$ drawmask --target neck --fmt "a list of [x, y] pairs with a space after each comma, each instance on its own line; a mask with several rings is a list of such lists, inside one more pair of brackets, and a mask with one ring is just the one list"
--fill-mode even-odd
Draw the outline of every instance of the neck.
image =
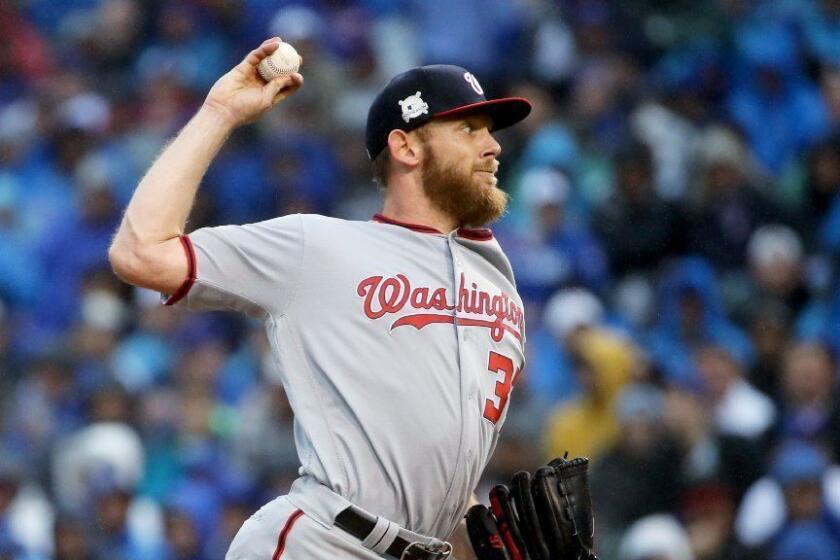
[[448, 233], [459, 227], [456, 219], [452, 216], [433, 206], [430, 200], [425, 196], [421, 184], [416, 181], [412, 181], [407, 177], [402, 177], [403, 181], [398, 180], [391, 182], [386, 190], [382, 213], [386, 217], [397, 221], [431, 227], [443, 233]]

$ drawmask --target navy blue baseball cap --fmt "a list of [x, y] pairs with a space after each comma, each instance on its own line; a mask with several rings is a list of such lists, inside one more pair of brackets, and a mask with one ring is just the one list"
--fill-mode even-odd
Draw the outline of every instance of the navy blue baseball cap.
[[386, 147], [389, 133], [395, 129], [410, 131], [420, 127], [434, 118], [473, 112], [480, 112], [489, 116], [493, 122], [492, 130], [498, 130], [512, 125], [524, 119], [531, 110], [531, 102], [519, 96], [487, 100], [483, 89], [474, 75], [462, 67], [451, 65], [430, 65], [411, 69], [394, 77], [376, 97], [369, 110], [366, 131], [366, 144], [368, 156], [372, 161]]

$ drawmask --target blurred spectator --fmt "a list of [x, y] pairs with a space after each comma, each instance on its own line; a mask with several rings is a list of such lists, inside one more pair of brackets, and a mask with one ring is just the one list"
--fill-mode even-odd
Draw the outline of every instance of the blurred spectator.
[[135, 0], [104, 0], [90, 13], [88, 21], [76, 33], [76, 39], [79, 44], [78, 48], [84, 53], [87, 63], [93, 66], [102, 80], [100, 84], [103, 90], [115, 98], [131, 94], [132, 64], [143, 38], [141, 34], [144, 29], [143, 13], [139, 3]]
[[641, 105], [632, 115], [634, 131], [650, 149], [655, 173], [653, 180], [656, 193], [665, 200], [673, 201], [683, 198], [690, 183], [689, 169], [694, 148], [699, 132], [689, 120], [672, 109], [664, 102], [653, 101]]
[[615, 283], [611, 292], [611, 302], [615, 315], [614, 320], [637, 338], [641, 338], [643, 334], [651, 329], [656, 318], [656, 296], [652, 279], [646, 275], [641, 273], [628, 275], [620, 281]]
[[840, 6], [835, 0], [825, 0], [816, 3], [806, 12], [806, 16], [803, 20], [804, 25], [805, 45], [811, 55], [827, 64], [836, 65], [840, 64], [840, 23]]
[[762, 224], [783, 221], [784, 213], [777, 203], [754, 183], [749, 154], [738, 137], [730, 130], [717, 126], [709, 128], [704, 134], [699, 149], [701, 183], [694, 196], [696, 207], [691, 211], [688, 233], [689, 249], [706, 256], [715, 266], [726, 270], [739, 268], [746, 259], [746, 248], [753, 231]]
[[748, 327], [751, 341], [756, 351], [756, 360], [749, 372], [747, 378], [752, 385], [766, 394], [778, 405], [781, 401], [781, 384], [783, 357], [791, 331], [791, 311], [777, 301], [762, 302], [755, 305], [748, 313]]
[[749, 550], [742, 546], [735, 537], [733, 527], [736, 501], [727, 486], [711, 481], [690, 487], [680, 498], [680, 513], [696, 560], [760, 560], [766, 557], [766, 552], [761, 550]]
[[137, 61], [137, 72], [142, 79], [150, 81], [164, 74], [177, 80], [187, 87], [202, 91], [207, 91], [219, 77], [226, 72], [235, 61], [229, 54], [225, 38], [214, 28], [212, 20], [198, 5], [178, 2], [164, 3], [157, 17], [157, 40], [143, 50]]
[[74, 387], [72, 364], [66, 356], [45, 354], [31, 361], [17, 384], [0, 423], [3, 441], [6, 447], [22, 456], [31, 467], [31, 472], [43, 481], [49, 481], [48, 462], [57, 444], [83, 424], [83, 400]]
[[160, 558], [161, 542], [159, 512], [156, 506], [136, 496], [131, 488], [112, 478], [112, 474], [106, 469], [89, 473], [87, 504], [96, 517], [96, 523], [92, 538], [94, 549], [99, 557], [136, 559], [141, 560]]
[[[41, 263], [28, 263], [28, 256], [34, 251], [34, 245], [25, 228], [24, 217], [20, 202], [22, 198], [21, 186], [16, 177], [8, 172], [0, 171], [0, 295], [10, 303], [26, 305], [31, 305], [35, 302], [42, 283]], [[0, 167], [3, 163], [4, 140], [0, 138]], [[22, 266], [26, 262], [29, 266]]]
[[525, 371], [525, 380], [535, 395], [552, 405], [563, 401], [574, 395], [580, 389], [572, 369], [571, 356], [567, 341], [570, 335], [581, 326], [596, 326], [603, 320], [603, 306], [595, 295], [585, 290], [571, 288], [558, 291], [544, 307], [541, 327], [529, 335], [528, 350], [531, 357]]
[[57, 516], [53, 525], [53, 560], [96, 560], [88, 531], [88, 526], [84, 517], [68, 513], [62, 513]]
[[50, 227], [40, 249], [45, 274], [62, 278], [62, 283], [52, 283], [43, 290], [38, 309], [41, 324], [48, 329], [67, 328], [75, 314], [78, 294], [85, 276], [93, 271], [107, 266], [107, 250], [110, 240], [110, 234], [119, 223], [119, 210], [105, 169], [94, 169], [100, 162], [86, 160], [81, 166], [77, 180], [80, 189], [78, 213], [73, 212]]
[[548, 4], [538, 7], [536, 26], [533, 34], [532, 65], [534, 74], [539, 77], [541, 81], [551, 84], [559, 84], [567, 80], [572, 72], [576, 61], [577, 48], [573, 32], [568, 23], [560, 15], [558, 7]]
[[778, 301], [797, 315], [806, 307], [810, 299], [809, 289], [806, 283], [805, 271], [804, 252], [800, 239], [794, 230], [785, 225], [763, 225], [753, 233], [747, 248], [748, 259], [753, 287], [753, 293], [747, 303], [748, 307], [756, 307], [758, 302]]
[[18, 459], [15, 454], [0, 447], [0, 523], [0, 553], [7, 553], [9, 549], [22, 555], [11, 558], [24, 558], [24, 553], [33, 557], [47, 553], [50, 549], [50, 527], [52, 522], [53, 510], [44, 492], [27, 473], [23, 462]]
[[[739, 435], [723, 433], [717, 429], [714, 416], [709, 414], [709, 409], [713, 406], [707, 394], [672, 385], [666, 392], [664, 421], [667, 429], [676, 442], [681, 452], [680, 479], [689, 489], [710, 487], [714, 492], [708, 496], [723, 501], [730, 500], [732, 508], [737, 504], [750, 485], [762, 475], [764, 467], [762, 449], [758, 443]], [[693, 504], [699, 508], [703, 504]]]
[[840, 183], [840, 146], [836, 141], [831, 144], [818, 147], [812, 154], [811, 172], [812, 176], [809, 188], [806, 210], [813, 211], [807, 231], [816, 236], [815, 241], [819, 248], [829, 252], [835, 256], [840, 252], [840, 197], [836, 186]]
[[49, 54], [50, 46], [43, 34], [32, 21], [24, 17], [22, 7], [9, 3], [4, 3], [0, 8], [0, 33], [5, 39], [0, 47], [0, 98], [0, 103], [5, 103], [14, 99], [26, 91], [26, 86], [31, 86], [33, 81], [47, 73], [52, 67]]
[[[552, 315], [546, 318], [549, 328], [563, 343], [580, 387], [579, 395], [568, 402], [559, 404], [548, 420], [546, 435], [547, 456], [553, 457], [561, 455], [567, 450], [572, 456], [582, 455], [595, 459], [614, 441], [618, 434], [615, 409], [615, 400], [625, 384], [638, 374], [640, 366], [635, 348], [618, 335], [598, 325], [591, 313], [598, 311], [595, 307], [586, 308], [598, 303], [592, 295], [573, 290], [559, 292], [552, 300], [546, 311]], [[573, 312], [576, 308], [579, 313], [576, 317]]]
[[[221, 507], [218, 492], [202, 483], [191, 481], [180, 485], [168, 498], [164, 512], [166, 543], [166, 551], [162, 558], [174, 560], [184, 560], [188, 559], [201, 560], [209, 559], [212, 552], [207, 549], [212, 531], [219, 522]], [[224, 543], [225, 551], [230, 543]]]
[[[837, 139], [816, 144], [808, 154], [806, 162], [806, 183], [804, 189], [802, 215], [799, 226], [804, 231], [806, 244], [811, 250], [825, 246], [820, 244], [832, 237], [833, 232], [829, 231], [826, 219], [830, 214], [840, 189], [840, 143]], [[838, 80], [838, 89], [840, 94], [840, 74]]]
[[[595, 460], [592, 471], [592, 499], [596, 512], [596, 533], [607, 557], [624, 531], [642, 517], [658, 512], [675, 510], [680, 490], [680, 455], [676, 444], [663, 426], [664, 396], [661, 390], [647, 384], [628, 385], [617, 399], [616, 408], [619, 425], [612, 444]], [[644, 554], [631, 558], [646, 558]], [[621, 495], [620, 501], [614, 498]]]
[[837, 543], [836, 536], [817, 523], [809, 522], [795, 523], [781, 535], [773, 549], [771, 560], [794, 560], [805, 558], [812, 560], [837, 560], [840, 556], [840, 548]]
[[816, 528], [819, 533], [829, 537], [835, 548], [840, 540], [838, 528], [840, 520], [840, 468], [830, 463], [826, 455], [818, 446], [790, 439], [777, 449], [768, 477], [762, 478], [750, 488], [739, 509], [736, 521], [736, 528], [739, 539], [747, 546], [778, 546], [783, 550], [781, 544], [800, 524], [808, 524]]
[[54, 493], [62, 508], [72, 511], [81, 511], [90, 492], [95, 489], [93, 485], [100, 483], [104, 490], [123, 489], [134, 488], [142, 475], [144, 464], [144, 452], [142, 443], [132, 428], [120, 423], [105, 422], [98, 424], [92, 424], [65, 438], [57, 449], [53, 462]]
[[840, 410], [837, 397], [837, 364], [834, 354], [825, 345], [818, 342], [801, 341], [793, 344], [786, 350], [782, 364], [782, 389], [781, 412], [774, 430], [774, 437], [781, 440], [792, 439], [806, 440], [819, 445], [830, 452], [835, 461], [840, 454]]
[[823, 65], [820, 77], [820, 84], [823, 96], [830, 121], [832, 135], [836, 137], [837, 133], [840, 132], [840, 69], [835, 65]]
[[175, 359], [174, 336], [181, 322], [181, 314], [178, 310], [170, 309], [160, 305], [160, 297], [157, 293], [137, 288], [134, 293], [134, 310], [136, 314], [136, 329], [122, 338], [111, 356], [110, 364], [117, 381], [130, 392], [142, 392], [165, 380], [169, 374]]
[[655, 271], [658, 264], [664, 259], [677, 253], [682, 247], [682, 218], [677, 208], [659, 197], [653, 187], [653, 164], [650, 150], [642, 144], [635, 144], [622, 151], [616, 158], [616, 188], [611, 198], [600, 207], [593, 217], [593, 224], [609, 257], [611, 271], [619, 278], [631, 271]]
[[708, 392], [716, 430], [723, 435], [732, 435], [754, 440], [761, 438], [773, 424], [777, 417], [776, 407], [770, 398], [758, 391], [746, 381], [742, 365], [722, 346], [709, 345], [696, 350], [694, 361], [704, 390]]
[[575, 285], [582, 286], [596, 292], [602, 292], [606, 287], [608, 279], [607, 262], [601, 245], [575, 215], [570, 215], [568, 204], [572, 188], [568, 178], [562, 172], [549, 168], [536, 168], [526, 172], [522, 178], [519, 189], [519, 197], [526, 209], [529, 227], [527, 231], [503, 240], [510, 253], [512, 265], [521, 272], [517, 278], [517, 288], [522, 298], [527, 301], [540, 302], [545, 301], [559, 288]]
[[[5, 303], [0, 298], [0, 394], [7, 395], [11, 394], [14, 389], [14, 384], [17, 380], [12, 377], [12, 360], [10, 348], [10, 332], [11, 328]], [[0, 419], [5, 419], [6, 415], [6, 406], [12, 403], [5, 402], [5, 399], [0, 399]], [[2, 438], [2, 430], [0, 430], [0, 438]]]
[[678, 521], [670, 515], [664, 514], [655, 514], [639, 520], [631, 526], [621, 543], [618, 557], [622, 560], [694, 560], [695, 558], [690, 545], [689, 537]]
[[[475, 75], [485, 75], [495, 78], [501, 77], [508, 72], [516, 74], [522, 70], [516, 60], [523, 60], [522, 54], [524, 34], [524, 4], [501, 2], [483, 2], [479, 0], [455, 0], [441, 4], [431, 4], [427, 2], [409, 0], [411, 10], [416, 22], [423, 63], [435, 63], [440, 60], [474, 69]], [[470, 36], [469, 42], [462, 39], [466, 36]]]
[[167, 550], [162, 557], [168, 560], [203, 560], [207, 557], [202, 553], [200, 540], [193, 522], [189, 515], [176, 509], [166, 511], [166, 524]]
[[708, 344], [715, 344], [724, 348], [740, 363], [747, 366], [753, 363], [754, 351], [748, 338], [727, 316], [720, 297], [718, 282], [714, 271], [705, 260], [694, 258], [684, 258], [673, 263], [663, 275], [658, 298], [658, 320], [647, 337], [647, 347], [654, 361], [661, 367], [666, 378], [673, 382], [689, 381], [697, 377], [691, 363], [691, 356], [694, 351]]
[[60, 513], [55, 519], [53, 527], [54, 542], [53, 547], [53, 560], [97, 560], [95, 555], [88, 531], [88, 524], [85, 517], [68, 513]]
[[274, 493], [263, 495], [261, 486], [257, 484], [256, 479], [240, 475], [233, 475], [221, 484], [221, 495], [222, 499], [221, 510], [218, 523], [212, 529], [212, 533], [204, 539], [203, 549], [210, 560], [223, 560], [226, 552], [235, 535], [243, 523], [268, 499], [275, 497], [279, 493]]
[[726, 107], [733, 120], [742, 128], [759, 162], [770, 172], [776, 174], [803, 150], [810, 146], [828, 131], [828, 121], [825, 109], [816, 86], [803, 72], [796, 52], [797, 46], [791, 30], [780, 21], [763, 21], [756, 18], [738, 25], [734, 37], [737, 54], [742, 65], [738, 70], [738, 78], [726, 99]]

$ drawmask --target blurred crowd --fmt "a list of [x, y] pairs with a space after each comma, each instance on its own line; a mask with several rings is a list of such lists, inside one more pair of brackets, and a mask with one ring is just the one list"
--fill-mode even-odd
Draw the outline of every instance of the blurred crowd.
[[511, 212], [493, 228], [513, 263], [526, 307], [529, 361], [514, 392], [508, 421], [481, 490], [564, 452], [591, 457], [598, 551], [602, 560], [840, 560], [840, 402], [837, 388], [840, 341], [840, 0], [150, 0], [6, 0], [0, 6], [0, 558], [15, 560], [221, 560], [235, 531], [262, 503], [287, 490], [297, 471], [291, 413], [259, 323], [228, 313], [189, 314], [160, 306], [160, 295], [121, 284], [110, 271], [106, 250], [133, 189], [153, 159], [198, 107], [211, 84], [264, 38], [279, 35], [302, 53], [306, 84], [299, 94], [255, 124], [236, 131], [208, 172], [187, 228], [256, 221], [292, 212], [314, 212], [367, 221], [378, 208], [381, 195], [373, 185], [362, 139], [367, 107], [389, 77], [413, 65], [444, 62], [466, 66], [490, 95], [521, 95], [533, 101], [533, 114], [519, 126], [500, 132], [502, 183], [512, 195]]

